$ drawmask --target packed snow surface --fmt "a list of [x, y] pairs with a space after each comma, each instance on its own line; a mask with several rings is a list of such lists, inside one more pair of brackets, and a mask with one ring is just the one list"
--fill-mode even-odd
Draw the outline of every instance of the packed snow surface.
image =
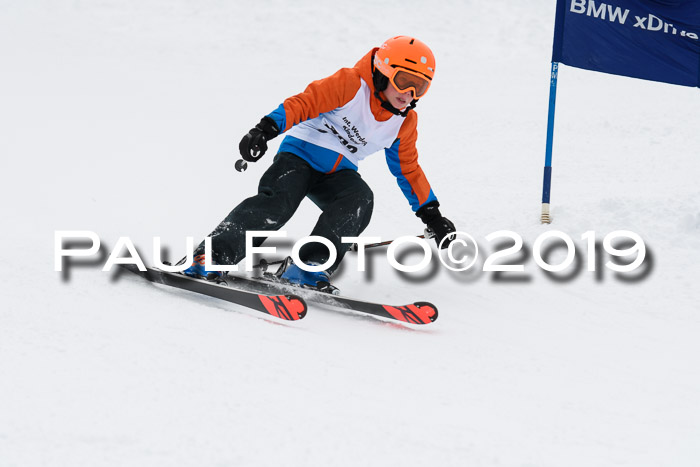
[[[700, 121], [698, 90], [562, 67], [559, 75], [554, 150], [551, 226], [539, 223], [555, 1], [541, 0], [356, 2], [176, 0], [0, 0], [0, 128], [2, 223], [0, 339], [0, 464], [4, 467], [65, 466], [515, 466], [520, 467], [697, 466], [700, 461]], [[434, 260], [426, 271], [401, 275], [389, 265], [384, 248], [369, 253], [366, 273], [357, 272], [358, 257], [350, 253], [335, 282], [345, 295], [396, 304], [426, 299], [439, 307], [440, 318], [430, 326], [408, 326], [312, 305], [306, 319], [290, 324], [234, 305], [152, 285], [133, 275], [116, 276], [100, 270], [120, 237], [130, 237], [147, 263], [153, 264], [153, 237], [159, 237], [173, 259], [184, 255], [186, 237], [204, 238], [240, 199], [253, 194], [271, 154], [241, 173], [234, 171], [239, 139], [264, 115], [311, 82], [354, 63], [372, 47], [398, 34], [414, 35], [431, 46], [437, 58], [436, 80], [418, 106], [420, 160], [447, 217], [478, 241], [481, 257], [468, 273], [452, 273]], [[422, 233], [422, 226], [399, 191], [381, 153], [362, 162], [359, 171], [375, 192], [375, 213], [365, 235], [388, 239]], [[614, 273], [602, 245], [605, 236], [621, 229], [641, 236], [648, 256], [637, 272]], [[546, 275], [533, 258], [537, 237], [554, 229], [572, 238], [577, 247], [574, 264], [565, 271]], [[101, 240], [101, 255], [70, 262], [63, 273], [54, 271], [55, 231], [94, 231]], [[285, 228], [288, 237], [271, 242], [283, 256], [297, 239], [309, 234], [319, 210], [307, 200]], [[505, 237], [487, 240], [490, 233], [507, 230], [523, 238], [523, 249], [495, 262], [525, 265], [522, 273], [483, 272], [486, 257], [513, 244]], [[581, 237], [591, 230], [598, 245], [597, 271], [589, 271], [587, 241]], [[561, 239], [547, 261], [556, 265], [566, 257]], [[422, 255], [412, 250], [401, 256], [405, 264], [418, 263]], [[273, 155], [281, 138], [270, 143]]]

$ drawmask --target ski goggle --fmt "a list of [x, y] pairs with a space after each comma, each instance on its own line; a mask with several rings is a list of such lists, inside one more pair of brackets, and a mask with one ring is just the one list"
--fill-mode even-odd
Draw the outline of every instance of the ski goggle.
[[421, 98], [427, 91], [430, 86], [430, 80], [422, 74], [406, 69], [397, 67], [389, 80], [396, 90], [402, 93], [412, 90], [415, 99]]

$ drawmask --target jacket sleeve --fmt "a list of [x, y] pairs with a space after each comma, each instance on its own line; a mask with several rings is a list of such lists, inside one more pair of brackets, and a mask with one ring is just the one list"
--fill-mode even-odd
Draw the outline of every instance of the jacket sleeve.
[[396, 177], [398, 185], [409, 202], [414, 212], [427, 203], [437, 200], [425, 175], [418, 162], [418, 153], [416, 148], [417, 132], [417, 114], [410, 111], [400, 130], [397, 138], [390, 148], [385, 149], [387, 163], [392, 174]]
[[331, 111], [346, 104], [355, 96], [361, 85], [361, 78], [354, 68], [342, 68], [331, 76], [310, 83], [302, 93], [288, 98], [275, 110], [267, 116], [273, 119], [280, 129], [280, 133], [287, 131], [293, 126], [304, 121], [318, 117], [322, 113]]

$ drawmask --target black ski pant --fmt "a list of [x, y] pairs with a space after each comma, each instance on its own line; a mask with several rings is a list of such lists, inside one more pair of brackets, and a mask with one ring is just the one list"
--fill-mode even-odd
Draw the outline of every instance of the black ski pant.
[[[276, 155], [273, 162], [260, 180], [257, 194], [241, 202], [211, 233], [212, 245], [212, 256], [215, 263], [223, 265], [238, 264], [245, 256], [245, 237], [248, 230], [273, 231], [281, 229], [290, 219], [304, 198], [308, 197], [323, 211], [310, 235], [321, 236], [331, 241], [337, 251], [337, 259], [327, 271], [334, 272], [351, 245], [340, 241], [342, 236], [359, 236], [369, 224], [373, 208], [373, 192], [356, 171], [346, 169], [331, 173], [325, 173], [314, 170], [305, 160], [291, 153], [283, 152]], [[299, 257], [306, 264], [314, 263], [321, 264], [327, 262], [330, 254], [327, 247], [317, 242], [309, 242], [300, 249]], [[265, 238], [255, 238], [252, 245], [259, 246], [264, 242]], [[196, 254], [204, 253], [204, 242], [197, 249]]]

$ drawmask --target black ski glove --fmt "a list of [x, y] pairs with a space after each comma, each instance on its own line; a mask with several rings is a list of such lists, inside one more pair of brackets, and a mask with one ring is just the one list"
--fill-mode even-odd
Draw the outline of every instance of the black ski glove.
[[255, 162], [263, 156], [267, 149], [267, 142], [277, 136], [280, 132], [280, 130], [272, 118], [265, 115], [258, 124], [247, 133], [242, 139], [239, 145], [240, 153], [243, 159], [249, 162]]
[[455, 236], [450, 234], [456, 231], [454, 224], [448, 219], [442, 216], [438, 208], [440, 204], [436, 201], [432, 201], [419, 209], [416, 214], [426, 225], [429, 231], [434, 234], [435, 240], [439, 247], [444, 237], [448, 237], [442, 244], [442, 249], [447, 248], [450, 243], [454, 240]]

